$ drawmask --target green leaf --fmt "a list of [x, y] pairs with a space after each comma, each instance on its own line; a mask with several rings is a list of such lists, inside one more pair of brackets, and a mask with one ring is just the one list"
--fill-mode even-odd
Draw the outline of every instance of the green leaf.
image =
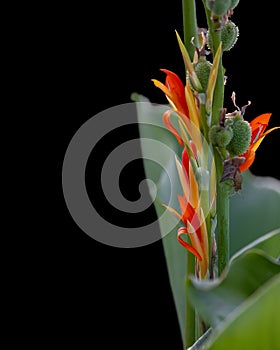
[[280, 181], [271, 177], [262, 177], [253, 175], [249, 170], [242, 174], [243, 180], [243, 186], [241, 190], [233, 195], [230, 201], [230, 245], [231, 255], [235, 253], [246, 245], [270, 231], [275, 230], [280, 228], [280, 217], [279, 213], [280, 203]]
[[231, 261], [227, 270], [219, 279], [212, 281], [199, 281], [194, 279], [187, 282], [190, 283], [189, 289], [189, 297], [192, 304], [196, 306], [196, 309], [209, 326], [216, 327], [222, 321], [235, 309], [239, 306], [250, 296], [260, 288], [263, 284], [267, 282], [276, 275], [280, 273], [280, 263], [258, 250], [253, 249], [245, 252]]
[[[157, 169], [156, 164], [151, 164], [146, 158], [147, 151], [145, 147], [145, 139], [149, 138], [166, 143], [178, 156], [181, 150], [176, 139], [166, 128], [162, 121], [162, 116], [165, 110], [169, 108], [168, 106], [156, 105], [152, 104], [144, 97], [133, 93], [133, 100], [137, 102], [136, 104], [143, 161], [146, 178], [153, 180], [157, 187], [157, 196], [154, 205], [158, 218], [162, 215], [164, 209], [166, 213], [165, 220], [159, 221], [159, 229], [163, 237], [162, 241], [172, 293], [174, 298], [174, 302], [178, 318], [183, 344], [185, 341], [185, 331], [186, 317], [185, 313], [186, 307], [185, 286], [186, 270], [187, 266], [186, 259], [187, 258], [185, 249], [177, 242], [177, 231], [180, 225], [175, 220], [174, 215], [167, 210], [163, 208], [162, 203], [167, 204], [173, 208], [179, 210], [176, 194], [181, 192], [181, 190], [175, 162], [174, 154], [170, 153], [166, 159], [165, 167], [165, 171]], [[167, 220], [174, 222], [174, 227], [169, 233], [165, 235]], [[172, 188], [172, 197], [170, 188]]]
[[200, 350], [206, 350], [243, 349], [252, 349], [256, 350], [273, 349], [279, 349], [280, 339], [279, 325], [280, 303], [280, 274], [277, 274], [266, 283], [255, 293], [236, 309], [232, 312], [225, 322], [221, 324], [212, 334], [208, 341], [204, 343]]
[[260, 237], [246, 246], [244, 247], [232, 256], [232, 259], [235, 259], [246, 251], [250, 249], [255, 248], [263, 251], [270, 256], [274, 257], [275, 258], [279, 258], [280, 254], [280, 228], [277, 229], [272, 231]]

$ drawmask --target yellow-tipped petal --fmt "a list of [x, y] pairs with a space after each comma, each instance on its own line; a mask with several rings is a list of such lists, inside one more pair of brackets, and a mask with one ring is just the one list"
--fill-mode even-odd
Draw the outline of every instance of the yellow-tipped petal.
[[197, 108], [195, 101], [188, 79], [186, 79], [185, 94], [187, 103], [189, 110], [189, 115], [190, 119], [199, 130], [200, 127], [200, 120]]
[[192, 245], [197, 251], [202, 258], [203, 260], [204, 255], [200, 240], [199, 239], [196, 232], [196, 229], [199, 229], [194, 227], [193, 226], [188, 220], [187, 225], [187, 231], [191, 241]]
[[177, 31], [175, 31], [180, 49], [182, 54], [185, 66], [189, 73], [190, 77], [191, 80], [194, 86], [197, 91], [202, 91], [202, 87], [198, 78], [196, 74], [192, 63], [186, 48], [181, 39]]
[[[215, 208], [216, 190], [216, 168], [214, 158], [214, 156], [212, 162], [211, 166], [210, 181], [210, 202], [211, 212], [215, 212]], [[211, 207], [213, 206], [214, 208]]]
[[157, 87], [163, 91], [168, 98], [172, 98], [172, 96], [170, 90], [161, 82], [155, 79], [152, 79], [152, 81], [156, 87]]
[[182, 216], [174, 209], [172, 207], [168, 206], [163, 203], [161, 204], [173, 214], [180, 220], [182, 220]]
[[274, 127], [268, 130], [255, 142], [251, 148], [254, 152], [255, 152], [260, 145], [263, 140], [264, 139], [266, 135], [275, 130], [280, 128], [280, 127]]
[[222, 42], [220, 42], [218, 49], [214, 58], [213, 64], [210, 71], [207, 88], [206, 93], [206, 111], [208, 115], [211, 113], [213, 99], [214, 91], [216, 83], [221, 54], [222, 52]]
[[186, 79], [186, 84], [185, 91], [186, 99], [189, 109], [189, 114], [191, 123], [188, 124], [190, 124], [189, 128], [189, 132], [192, 140], [196, 146], [197, 151], [201, 153], [202, 147], [202, 138], [200, 130], [200, 120], [199, 116], [194, 97], [191, 90], [189, 82]]
[[203, 252], [203, 256], [207, 263], [207, 266], [209, 262], [208, 249], [208, 236], [207, 231], [206, 222], [205, 218], [204, 213], [201, 206], [197, 212], [199, 220], [201, 224], [201, 242]]
[[201, 239], [201, 241], [199, 238], [197, 234], [197, 229], [198, 231], [199, 227], [194, 227], [189, 221], [187, 225], [187, 230], [193, 247], [194, 247], [201, 257], [202, 259], [198, 262], [199, 270], [199, 274], [202, 279], [206, 277], [209, 265], [208, 246], [208, 239], [206, 225], [205, 220], [202, 209], [200, 207], [198, 211], [197, 210], [197, 215], [200, 223]]
[[190, 190], [191, 192], [190, 184], [189, 180], [186, 175], [182, 168], [180, 161], [176, 158], [175, 157], [176, 165], [180, 181], [183, 191], [185, 198], [187, 201], [188, 203], [190, 200]]
[[189, 172], [189, 178], [190, 186], [189, 184], [190, 190], [190, 196], [189, 200], [194, 209], [197, 209], [199, 206], [199, 190], [197, 181], [194, 173], [193, 168], [190, 163]]

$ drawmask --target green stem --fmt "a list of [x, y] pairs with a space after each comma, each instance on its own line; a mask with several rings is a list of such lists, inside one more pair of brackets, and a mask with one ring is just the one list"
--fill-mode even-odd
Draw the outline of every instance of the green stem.
[[[229, 208], [229, 184], [225, 182], [221, 182], [221, 179], [223, 171], [223, 160], [219, 152], [216, 149], [214, 152], [217, 176], [216, 184], [217, 192], [217, 242], [218, 264], [218, 274], [220, 275], [226, 266], [229, 260]], [[224, 72], [222, 60], [222, 55], [219, 63], [218, 74], [214, 94], [212, 110], [212, 125], [216, 125], [219, 123], [220, 113], [224, 103]], [[219, 29], [218, 31], [216, 25], [211, 18], [211, 11], [207, 8], [205, 0], [203, 0], [208, 26], [212, 38], [213, 46], [213, 58], [218, 48], [221, 40], [221, 33]]]
[[[195, 52], [195, 48], [191, 41], [198, 47], [197, 23], [196, 12], [196, 7], [195, 0], [182, 0], [183, 21], [184, 39], [184, 43], [187, 50], [192, 60]], [[188, 290], [186, 287], [186, 323], [185, 344], [186, 348], [190, 347], [194, 343], [196, 339], [195, 332], [195, 326], [196, 322], [195, 311], [188, 299]], [[187, 252], [187, 280], [190, 276], [195, 274], [195, 260], [193, 255]], [[185, 284], [188, 285], [188, 283]]]
[[[195, 328], [195, 311], [191, 304], [190, 303], [187, 297], [188, 295], [188, 282], [186, 282], [186, 318], [185, 347], [187, 348], [191, 346], [195, 341], [196, 340], [195, 333], [196, 333]], [[195, 259], [192, 253], [187, 252], [187, 276], [191, 276], [195, 274]]]
[[[220, 275], [226, 267], [229, 261], [230, 254], [229, 245], [229, 197], [232, 189], [232, 185], [231, 180], [220, 182], [222, 172], [220, 171], [217, 174], [217, 243], [218, 265], [218, 275]], [[219, 170], [223, 169], [222, 159], [216, 150], [215, 158], [216, 162], [216, 168]], [[230, 183], [227, 182], [230, 181]]]
[[[215, 89], [214, 94], [212, 110], [212, 125], [218, 124], [219, 120], [220, 112], [221, 108], [223, 108], [224, 100], [224, 71], [222, 61], [222, 53], [219, 63], [218, 72]], [[207, 8], [205, 0], [203, 0], [204, 7], [208, 26], [212, 38], [213, 46], [213, 50], [212, 54], [213, 58], [219, 46], [221, 39], [221, 31], [216, 29], [216, 24], [212, 21], [211, 16], [211, 11]]]
[[[206, 226], [208, 235], [209, 253], [209, 260], [211, 259], [212, 253], [212, 242], [211, 225], [211, 221], [209, 209], [209, 188], [205, 189], [207, 190], [202, 190], [200, 194], [201, 198], [201, 207], [203, 208], [203, 212], [207, 215], [205, 218], [206, 222]], [[201, 118], [203, 134], [207, 142], [209, 142], [208, 137], [209, 128], [207, 124], [206, 112], [205, 103], [205, 94], [201, 94], [200, 97], [200, 118]], [[205, 156], [205, 162], [207, 165], [208, 161], [208, 157], [206, 153]]]
[[193, 46], [191, 42], [192, 38], [196, 47], [198, 47], [197, 23], [196, 11], [196, 7], [195, 0], [182, 0], [183, 19], [184, 41], [185, 46], [192, 60], [195, 51], [195, 47]]

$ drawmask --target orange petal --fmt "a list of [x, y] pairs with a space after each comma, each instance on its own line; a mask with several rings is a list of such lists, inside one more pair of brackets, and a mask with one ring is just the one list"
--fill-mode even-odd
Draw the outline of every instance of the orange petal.
[[275, 130], [280, 128], [280, 127], [276, 127], [272, 128], [268, 130], [264, 133], [262, 135], [251, 147], [253, 151], [256, 151], [259, 146], [265, 137], [266, 135]]
[[171, 99], [172, 99], [172, 94], [170, 90], [162, 83], [159, 81], [155, 79], [152, 79], [153, 82], [155, 86], [161, 89], [165, 94], [166, 95]]
[[169, 111], [164, 112], [163, 117], [163, 121], [165, 125], [169, 130], [177, 139], [180, 145], [183, 146], [184, 144], [184, 143], [180, 135], [177, 130], [172, 124], [170, 120], [172, 111], [167, 110]]
[[261, 137], [265, 130], [268, 125], [271, 115], [271, 113], [265, 113], [267, 114], [263, 114], [257, 117], [250, 122], [251, 130], [252, 130], [251, 143], [253, 143], [255, 142]]
[[202, 259], [202, 258], [196, 249], [191, 245], [182, 239], [181, 235], [185, 234], [189, 234], [188, 233], [187, 229], [182, 227], [182, 228], [179, 229], [177, 235], [178, 241], [189, 251], [196, 256], [196, 257], [200, 262]]
[[189, 171], [189, 156], [186, 148], [185, 147], [182, 153], [182, 162], [183, 168], [187, 175], [188, 177]]
[[196, 209], [199, 207], [199, 189], [198, 185], [193, 168], [191, 165], [189, 169], [190, 188], [190, 202], [192, 206]]
[[255, 151], [250, 148], [249, 149], [243, 156], [245, 157], [245, 160], [239, 167], [240, 172], [244, 172], [246, 170], [253, 164], [255, 157]]
[[253, 130], [257, 128], [259, 128], [260, 125], [264, 125], [266, 127], [268, 125], [270, 118], [272, 114], [273, 113], [265, 113], [253, 119], [250, 123], [251, 129]]
[[187, 103], [185, 97], [185, 88], [183, 84], [178, 75], [166, 69], [161, 69], [166, 75], [166, 82], [165, 84], [167, 88], [171, 93], [171, 97], [168, 95], [176, 107], [177, 110], [182, 113], [188, 116], [189, 113]]
[[182, 220], [182, 216], [174, 209], [172, 207], [168, 206], [163, 203], [161, 204], [173, 214], [180, 220]]
[[182, 220], [186, 226], [188, 221], [192, 221], [195, 213], [194, 209], [191, 205], [186, 199], [187, 198], [180, 196], [182, 195], [177, 195], [182, 215]]
[[187, 202], [190, 200], [190, 183], [189, 178], [185, 171], [184, 171], [182, 166], [180, 162], [176, 156], [175, 161], [175, 162], [180, 181], [184, 196]]

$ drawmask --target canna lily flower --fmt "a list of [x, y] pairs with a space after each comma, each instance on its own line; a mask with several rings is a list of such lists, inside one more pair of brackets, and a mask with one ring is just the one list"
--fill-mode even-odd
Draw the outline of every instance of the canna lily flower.
[[[178, 195], [178, 199], [181, 213], [180, 214], [172, 208], [164, 206], [180, 219], [184, 226], [178, 229], [177, 236], [179, 243], [195, 256], [197, 259], [197, 267], [199, 278], [205, 278], [207, 273], [209, 264], [208, 251], [208, 241], [207, 230], [203, 211], [200, 205], [199, 192], [199, 188], [186, 148], [183, 149], [182, 156], [182, 164], [176, 158], [176, 163], [183, 192], [183, 196]], [[190, 239], [191, 244], [187, 242], [183, 239], [182, 235], [188, 235]], [[193, 153], [196, 154], [195, 146], [192, 142]]]
[[197, 142], [197, 147], [199, 148], [198, 132], [200, 125], [198, 113], [196, 104], [189, 85], [188, 81], [186, 81], [186, 86], [184, 86], [178, 75], [166, 69], [161, 69], [166, 75], [165, 85], [156, 79], [152, 79], [153, 83], [165, 93], [166, 97], [174, 111], [168, 109], [163, 115], [163, 121], [168, 130], [176, 137], [178, 141], [181, 146], [185, 145], [187, 142], [177, 130], [171, 122], [171, 116], [172, 112], [175, 112], [180, 120], [182, 127], [186, 130], [193, 140]]
[[265, 132], [266, 129], [269, 123], [270, 117], [271, 117], [271, 113], [266, 113], [257, 117], [250, 122], [250, 123], [252, 134], [249, 149], [243, 154], [239, 156], [245, 157], [245, 161], [240, 165], [239, 170], [242, 172], [248, 169], [253, 163], [255, 159], [256, 151], [267, 134], [268, 134], [274, 130], [279, 129], [280, 127], [275, 127], [270, 129]]
[[[189, 111], [186, 100], [185, 95], [185, 88], [183, 84], [178, 75], [170, 71], [165, 69], [161, 69], [166, 75], [165, 85], [156, 79], [152, 79], [156, 87], [160, 88], [165, 94], [167, 99], [174, 110], [176, 112], [183, 118], [186, 124], [189, 115]], [[176, 137], [180, 145], [183, 146], [184, 142], [182, 138], [177, 130], [173, 125], [170, 120], [171, 116], [171, 111], [167, 111], [163, 116], [163, 121], [168, 130]]]

